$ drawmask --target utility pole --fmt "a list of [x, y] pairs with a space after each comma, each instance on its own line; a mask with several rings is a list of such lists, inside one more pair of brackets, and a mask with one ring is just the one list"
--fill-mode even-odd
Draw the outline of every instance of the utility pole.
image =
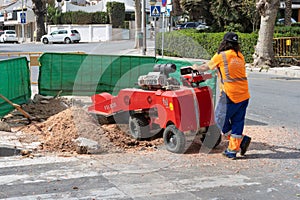
[[146, 43], [146, 18], [145, 5], [146, 1], [144, 0], [142, 0], [142, 24], [143, 40], [142, 55], [146, 55], [146, 48], [147, 50]]

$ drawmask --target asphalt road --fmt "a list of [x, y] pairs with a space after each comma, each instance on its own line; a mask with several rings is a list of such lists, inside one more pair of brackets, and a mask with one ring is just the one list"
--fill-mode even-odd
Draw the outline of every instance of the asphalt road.
[[261, 74], [257, 72], [249, 72], [249, 83], [251, 98], [247, 115], [248, 119], [254, 120], [260, 123], [265, 123], [266, 125], [275, 126], [294, 128], [295, 129], [300, 130], [300, 105], [299, 101], [300, 95], [300, 78], [296, 78], [264, 74]]
[[[18, 156], [6, 157], [0, 157], [0, 199], [65, 199], [134, 200], [192, 200], [197, 199], [210, 200], [244, 199], [248, 200], [259, 199], [300, 199], [300, 175], [299, 168], [300, 162], [299, 127], [300, 111], [299, 98], [300, 94], [299, 79], [272, 75], [249, 72], [249, 81], [251, 96], [247, 117], [247, 125], [255, 127], [251, 130], [271, 130], [296, 129], [295, 136], [275, 132], [273, 137], [262, 131], [262, 138], [257, 137], [252, 143], [251, 149], [246, 157], [234, 161], [223, 158], [220, 154], [222, 150], [221, 146], [209, 154], [195, 153], [181, 155], [168, 152], [162, 148], [159, 151], [96, 155], [82, 155], [67, 157], [56, 154], [49, 154], [26, 158]], [[39, 44], [21, 44], [17, 45], [11, 44], [0, 44], [1, 51], [60, 51], [70, 51], [76, 47], [86, 47], [83, 49], [79, 48], [75, 51], [81, 51], [95, 48], [99, 45], [97, 52], [114, 52], [119, 47], [119, 52], [128, 52], [129, 43], [123, 41], [110, 44], [74, 44], [68, 45], [58, 44], [46, 46]], [[0, 132], [0, 141], [4, 142], [4, 138], [13, 139], [11, 134]], [[264, 139], [263, 134], [271, 138]]]
[[[83, 52], [89, 54], [118, 54], [116, 55], [130, 54], [133, 49], [135, 44], [133, 40], [124, 40], [120, 41], [105, 42], [91, 43], [87, 43], [65, 44], [49, 44], [45, 45], [41, 43], [30, 43], [16, 44], [0, 43], [0, 52]], [[148, 39], [147, 50], [149, 47], [149, 52], [154, 46], [153, 41], [149, 40]]]

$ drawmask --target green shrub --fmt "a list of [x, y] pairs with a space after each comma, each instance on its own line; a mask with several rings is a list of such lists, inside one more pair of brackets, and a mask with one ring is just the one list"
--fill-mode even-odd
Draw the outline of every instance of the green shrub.
[[125, 5], [124, 3], [116, 2], [107, 2], [106, 7], [107, 7], [107, 11], [109, 18], [110, 23], [111, 23], [113, 28], [118, 28], [122, 27], [123, 23], [125, 19]]
[[229, 23], [229, 25], [227, 25], [224, 27], [226, 32], [240, 32], [244, 31], [244, 29], [242, 25], [238, 23], [234, 23], [233, 22]]
[[[168, 56], [183, 57], [201, 59], [209, 59], [216, 53], [220, 43], [222, 40], [225, 33], [224, 32], [216, 33], [200, 33], [194, 30], [183, 30], [179, 31], [175, 31], [164, 33], [164, 55]], [[245, 58], [246, 62], [252, 62], [252, 55], [254, 52], [254, 47], [257, 41], [257, 34], [253, 33], [254, 34], [237, 33], [240, 38], [240, 42], [241, 50]], [[162, 35], [158, 33], [157, 39], [157, 43], [158, 53], [161, 53], [161, 43]]]
[[[81, 11], [73, 11], [71, 12], [61, 13], [61, 21], [60, 19], [61, 24], [107, 24], [108, 22], [108, 17], [106, 12], [101, 12], [89, 13]], [[54, 19], [53, 22], [54, 24], [58, 24], [59, 23], [55, 23]], [[58, 20], [55, 21], [58, 22]]]
[[92, 20], [92, 24], [105, 24], [109, 23], [108, 18], [108, 16], [106, 12], [96, 12], [91, 15], [93, 15]]
[[300, 34], [300, 26], [276, 26], [274, 32], [274, 37], [292, 37], [299, 36]]
[[72, 24], [91, 24], [93, 19], [93, 15], [94, 14], [81, 11], [79, 11], [75, 13], [72, 13]]

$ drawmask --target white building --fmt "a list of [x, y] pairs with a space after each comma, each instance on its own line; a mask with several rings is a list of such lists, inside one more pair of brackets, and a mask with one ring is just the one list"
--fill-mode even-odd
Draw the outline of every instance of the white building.
[[[21, 1], [11, 0], [0, 0], [1, 1], [0, 14], [0, 29], [12, 29], [16, 30], [16, 31], [20, 41], [21, 40], [22, 34], [22, 22], [24, 25], [24, 38], [27, 40], [33, 40], [33, 33], [35, 29], [35, 17], [34, 13], [31, 8], [32, 4], [31, 0], [29, 1], [25, 0]], [[22, 3], [23, 5], [23, 10], [22, 7]], [[20, 17], [23, 16], [25, 17]]]
[[[61, 4], [62, 12], [75, 11], [94, 12], [100, 11], [105, 12], [106, 12], [106, 4], [107, 2], [111, 2], [111, 0], [92, 1], [78, 0], [72, 0], [70, 1], [61, 1], [63, 2], [59, 4]], [[135, 7], [134, 0], [115, 0], [113, 1], [121, 2], [125, 4], [125, 12], [133, 12], [135, 11]]]

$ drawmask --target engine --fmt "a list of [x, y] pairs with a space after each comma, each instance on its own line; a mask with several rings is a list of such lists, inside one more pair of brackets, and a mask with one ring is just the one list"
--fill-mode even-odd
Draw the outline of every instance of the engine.
[[175, 72], [176, 70], [176, 65], [171, 63], [167, 64], [156, 64], [153, 68], [153, 72], [150, 72], [146, 75], [140, 76], [138, 79], [138, 84], [141, 88], [150, 90], [161, 89], [168, 89], [172, 88], [170, 86], [178, 85], [179, 86], [180, 85], [178, 81], [174, 80], [173, 78], [169, 78], [169, 74]]

